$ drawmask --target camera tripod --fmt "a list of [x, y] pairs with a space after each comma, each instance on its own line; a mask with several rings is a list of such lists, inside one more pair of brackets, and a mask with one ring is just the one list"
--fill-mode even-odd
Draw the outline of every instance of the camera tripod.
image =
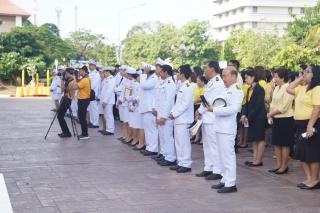
[[[74, 117], [73, 114], [71, 107], [71, 102], [68, 107], [68, 109], [70, 116], [72, 128], [74, 138], [75, 137], [77, 137], [78, 141], [79, 140], [79, 136], [78, 131], [76, 126], [76, 122]], [[59, 110], [57, 110], [49, 127], [46, 134], [44, 139], [46, 140], [49, 133], [54, 122], [57, 117], [58, 113]], [[60, 102], [64, 101], [62, 100], [62, 98]]]

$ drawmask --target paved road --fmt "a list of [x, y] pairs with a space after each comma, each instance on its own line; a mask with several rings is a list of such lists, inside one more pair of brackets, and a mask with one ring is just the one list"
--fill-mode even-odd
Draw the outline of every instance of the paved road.
[[210, 188], [214, 181], [207, 181], [194, 177], [195, 173], [201, 170], [203, 158], [202, 149], [199, 145], [193, 145], [193, 152], [194, 166], [191, 174], [177, 174], [165, 168], [157, 166], [149, 157], [144, 157], [115, 140], [113, 137], [101, 136], [94, 130], [90, 130], [91, 141], [79, 142], [72, 138], [64, 140], [58, 139], [59, 128], [56, 121], [46, 142], [43, 137], [54, 114], [50, 110], [52, 104], [50, 100], [44, 99], [0, 99], [0, 173], [3, 173], [13, 208], [15, 213], [98, 213], [115, 212], [165, 213], [212, 212], [227, 213], [232, 212], [257, 213], [268, 212], [313, 213], [320, 212], [320, 191], [309, 192], [298, 189], [294, 185], [303, 178], [299, 163], [290, 161], [290, 174], [283, 176], [270, 175], [265, 170], [272, 168], [273, 162], [271, 157], [272, 149], [268, 148], [264, 167], [252, 169], [244, 167], [243, 163], [251, 154], [243, 149], [238, 157], [238, 193], [220, 195]]

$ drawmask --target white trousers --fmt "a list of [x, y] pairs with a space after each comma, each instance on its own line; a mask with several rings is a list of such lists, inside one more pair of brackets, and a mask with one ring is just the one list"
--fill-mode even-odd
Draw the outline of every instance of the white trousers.
[[213, 124], [202, 124], [202, 138], [203, 142], [204, 160], [204, 171], [211, 171], [216, 174], [221, 174], [220, 161], [219, 155], [218, 154], [218, 150], [216, 138], [216, 131], [215, 133]]
[[146, 150], [152, 152], [158, 152], [158, 129], [156, 123], [156, 117], [150, 112], [145, 112], [147, 113], [143, 113], [143, 121], [145, 136], [146, 146]]
[[176, 153], [174, 140], [173, 135], [173, 121], [170, 120], [166, 120], [164, 124], [165, 125], [158, 126], [159, 132], [159, 137], [160, 153], [164, 155], [166, 161], [174, 162], [176, 159]]
[[90, 117], [90, 122], [95, 126], [99, 126], [99, 111], [97, 101], [91, 101], [88, 108], [89, 113]]
[[192, 163], [191, 154], [191, 146], [188, 126], [189, 128], [190, 124], [175, 124], [174, 127], [174, 134], [175, 144], [177, 156], [178, 165], [184, 167], [191, 168]]
[[235, 186], [236, 184], [236, 156], [234, 146], [234, 141], [235, 135], [233, 134], [225, 134], [216, 132], [216, 138], [217, 140], [219, 157], [221, 162], [221, 174], [223, 177], [221, 181], [221, 182], [226, 184], [224, 185], [227, 187]]
[[113, 108], [113, 104], [107, 104], [103, 109], [104, 119], [105, 117], [106, 123], [106, 131], [112, 133], [114, 133], [115, 126], [114, 121]]

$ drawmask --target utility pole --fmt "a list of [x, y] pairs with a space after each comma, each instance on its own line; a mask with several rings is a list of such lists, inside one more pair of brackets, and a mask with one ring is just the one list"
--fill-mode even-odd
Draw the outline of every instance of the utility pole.
[[75, 5], [75, 31], [78, 31], [78, 7], [79, 6]]

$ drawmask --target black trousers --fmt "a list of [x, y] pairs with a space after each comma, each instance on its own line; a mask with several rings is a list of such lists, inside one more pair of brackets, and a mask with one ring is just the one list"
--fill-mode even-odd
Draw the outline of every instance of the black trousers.
[[71, 134], [68, 127], [64, 117], [65, 117], [65, 114], [71, 105], [71, 99], [69, 99], [64, 97], [61, 99], [60, 106], [57, 112], [57, 116], [59, 123], [60, 126], [63, 134]]
[[78, 116], [80, 123], [82, 132], [82, 136], [88, 136], [88, 129], [86, 117], [87, 111], [87, 109], [90, 103], [90, 100], [88, 99], [78, 99]]

